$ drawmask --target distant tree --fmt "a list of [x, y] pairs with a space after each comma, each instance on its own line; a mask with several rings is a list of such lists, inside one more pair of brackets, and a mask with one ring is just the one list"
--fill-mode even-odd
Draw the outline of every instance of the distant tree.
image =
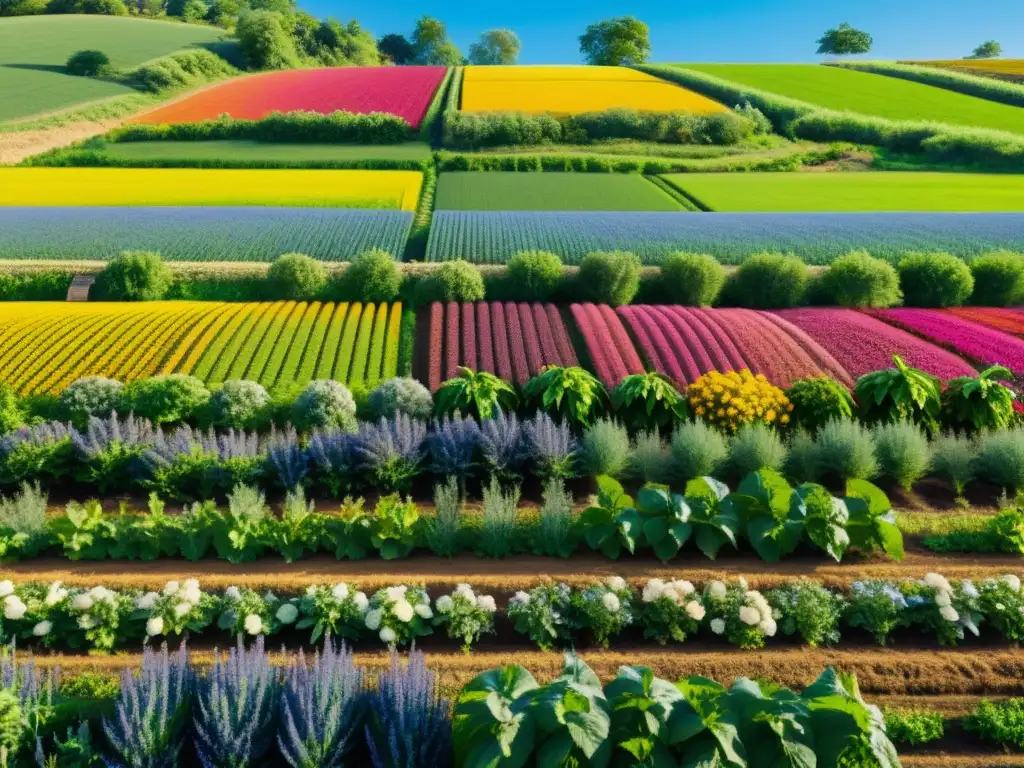
[[239, 0], [211, 0], [208, 7], [206, 19], [210, 22], [225, 27], [233, 25], [242, 9], [243, 3]]
[[193, 22], [206, 18], [209, 9], [203, 0], [168, 0], [166, 7], [166, 12], [168, 16], [177, 17], [189, 22]]
[[249, 0], [248, 5], [250, 9], [255, 10], [273, 11], [285, 15], [289, 14], [296, 9], [296, 4], [295, 0]]
[[483, 33], [479, 42], [472, 44], [469, 50], [468, 63], [478, 65], [515, 65], [522, 46], [514, 31], [506, 29], [492, 29]]
[[290, 30], [286, 29], [282, 15], [276, 12], [264, 10], [247, 11], [240, 14], [236, 30], [236, 36], [248, 67], [255, 69], [280, 69], [298, 66], [299, 59]]
[[633, 16], [609, 19], [589, 25], [579, 39], [581, 53], [588, 64], [611, 66], [631, 65], [643, 63], [650, 56], [649, 27]]
[[448, 38], [445, 26], [441, 21], [424, 15], [416, 23], [412, 38], [412, 43], [415, 50], [415, 62], [419, 64], [434, 65], [457, 65], [462, 63], [463, 59], [458, 49]]
[[402, 34], [390, 33], [380, 38], [377, 42], [377, 47], [381, 55], [388, 58], [391, 62], [397, 65], [405, 65], [413, 63], [416, 57], [416, 50], [412, 43]]
[[819, 46], [816, 53], [824, 55], [840, 55], [861, 54], [869, 52], [873, 42], [871, 35], [866, 32], [856, 29], [846, 22], [840, 24], [837, 28], [829, 29], [817, 42]]
[[1002, 53], [1002, 49], [1001, 44], [994, 40], [988, 40], [974, 49], [973, 54], [964, 58], [971, 59], [985, 59], [999, 57]]

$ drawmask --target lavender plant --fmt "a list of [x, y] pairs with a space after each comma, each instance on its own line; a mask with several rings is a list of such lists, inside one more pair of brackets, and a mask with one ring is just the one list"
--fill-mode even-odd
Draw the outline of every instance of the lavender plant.
[[484, 464], [491, 474], [503, 482], [511, 482], [521, 479], [523, 469], [531, 455], [531, 448], [524, 432], [522, 424], [514, 413], [507, 415], [499, 410], [493, 418], [484, 420], [480, 424], [480, 451]]
[[575, 463], [577, 448], [577, 443], [567, 424], [556, 422], [546, 413], [538, 412], [534, 417], [524, 423], [524, 432], [539, 475], [546, 480], [552, 477], [569, 478], [575, 475]]
[[144, 648], [141, 670], [137, 676], [128, 668], [122, 674], [120, 694], [115, 702], [113, 715], [103, 719], [103, 729], [113, 753], [106, 756], [107, 765], [113, 768], [173, 768], [179, 764], [189, 711], [189, 700], [193, 684], [193, 674], [184, 644], [172, 657], [165, 643], [159, 652]]
[[237, 646], [230, 650], [226, 659], [217, 653], [208, 674], [197, 681], [193, 722], [197, 753], [203, 768], [244, 768], [263, 765], [263, 761], [274, 742], [274, 724], [280, 700], [278, 672], [271, 664], [260, 637], [246, 650], [240, 637]]
[[397, 654], [392, 654], [389, 669], [381, 673], [377, 688], [367, 696], [368, 721], [365, 730], [373, 768], [448, 768], [452, 765], [450, 703], [440, 696], [435, 674], [427, 668], [423, 653], [415, 650], [409, 654], [407, 663], [403, 666]]
[[348, 431], [337, 429], [327, 431], [317, 430], [311, 435], [307, 449], [307, 454], [323, 483], [333, 496], [340, 496], [354, 488], [354, 480], [360, 467], [360, 455], [357, 449], [360, 443], [358, 435]]
[[309, 466], [306, 452], [302, 449], [297, 432], [294, 426], [289, 426], [285, 431], [281, 432], [274, 430], [268, 438], [266, 450], [267, 458], [267, 473], [283, 489], [290, 490], [302, 484], [308, 474]]
[[362, 672], [353, 664], [353, 654], [345, 645], [327, 642], [322, 650], [315, 653], [311, 666], [307, 664], [301, 650], [297, 660], [285, 670], [280, 703], [281, 713], [277, 741], [283, 758], [294, 768], [343, 768], [358, 748], [363, 726], [362, 700], [364, 685]]
[[129, 415], [123, 418], [115, 412], [106, 418], [90, 417], [86, 431], [71, 430], [71, 439], [81, 467], [78, 479], [96, 486], [102, 494], [113, 489], [124, 490], [147, 478], [146, 467], [142, 457], [155, 445], [157, 433], [150, 421]]
[[431, 463], [431, 469], [435, 474], [459, 477], [463, 484], [466, 476], [472, 473], [475, 463], [477, 448], [481, 440], [481, 433], [477, 422], [471, 418], [463, 418], [456, 414], [436, 423], [426, 439]]
[[257, 477], [265, 457], [258, 435], [254, 432], [234, 431], [216, 433], [211, 429], [205, 432], [183, 425], [168, 433], [158, 429], [154, 444], [142, 458], [149, 480], [149, 485], [163, 495], [179, 498], [195, 499], [210, 498], [219, 493], [225, 493], [237, 484], [251, 482]]
[[398, 414], [391, 419], [381, 419], [376, 424], [361, 424], [356, 451], [360, 469], [368, 473], [373, 483], [389, 490], [405, 490], [415, 476], [421, 472], [426, 453], [425, 443], [427, 434], [426, 425], [403, 414]]
[[15, 484], [45, 477], [53, 481], [61, 480], [67, 474], [70, 457], [75, 452], [71, 442], [71, 426], [60, 422], [47, 422], [23, 428], [0, 438], [0, 484]]
[[19, 721], [15, 726], [20, 734], [26, 735], [30, 741], [37, 740], [44, 727], [51, 721], [55, 712], [54, 703], [54, 693], [60, 686], [60, 669], [44, 671], [37, 667], [34, 658], [30, 657], [28, 661], [19, 661], [13, 642], [9, 649], [5, 649], [0, 655], [0, 691], [9, 693], [14, 696], [19, 712]]

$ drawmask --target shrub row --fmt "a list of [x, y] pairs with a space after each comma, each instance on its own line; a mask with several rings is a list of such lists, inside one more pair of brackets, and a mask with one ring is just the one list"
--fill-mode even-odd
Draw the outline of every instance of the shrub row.
[[135, 124], [114, 129], [104, 137], [108, 140], [118, 142], [167, 140], [194, 141], [225, 139], [246, 139], [264, 141], [330, 143], [391, 144], [410, 140], [411, 128], [404, 119], [389, 113], [360, 114], [338, 111], [328, 114], [297, 111], [286, 113], [275, 112], [259, 120], [236, 119], [225, 115], [216, 119], [198, 122], [155, 125]]
[[700, 144], [733, 145], [751, 137], [759, 127], [759, 122], [738, 112], [724, 112], [710, 115], [646, 112], [628, 109], [612, 109], [607, 111], [558, 116], [549, 114], [535, 115], [513, 112], [453, 113], [446, 116], [444, 131], [444, 146], [462, 149], [471, 149], [499, 146], [528, 146], [557, 143], [584, 144], [607, 139], [626, 139], [678, 144]]
[[1024, 170], [1024, 137], [1012, 133], [983, 129], [960, 128], [941, 123], [906, 121], [899, 122], [851, 113], [826, 110], [811, 104], [736, 84], [717, 77], [670, 65], [641, 65], [640, 70], [687, 87], [724, 103], [742, 104], [749, 103], [769, 118], [778, 132], [791, 137], [823, 142], [844, 141], [885, 147], [900, 152], [919, 153], [934, 161], [959, 165], [975, 165], [1007, 170]]
[[200, 82], [216, 80], [238, 74], [238, 70], [220, 57], [204, 49], [177, 52], [142, 65], [124, 74], [123, 78], [148, 91], [159, 92], [195, 85]]
[[420, 140], [432, 144], [435, 136], [439, 133], [438, 129], [444, 127], [437, 125], [445, 108], [448, 97], [448, 92], [454, 77], [459, 68], [449, 66], [428, 107], [420, 123], [419, 136]]

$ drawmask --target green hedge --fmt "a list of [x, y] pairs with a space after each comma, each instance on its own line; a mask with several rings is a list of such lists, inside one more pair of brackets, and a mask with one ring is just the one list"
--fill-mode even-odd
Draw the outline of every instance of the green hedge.
[[238, 74], [238, 70], [220, 57], [204, 49], [177, 52], [142, 65], [125, 73], [124, 79], [144, 90], [158, 93], [163, 91], [195, 85], [202, 82], [216, 80]]
[[445, 106], [448, 90], [456, 68], [448, 67], [445, 74], [426, 111], [420, 125], [419, 134], [420, 139], [428, 143], [432, 141], [437, 123]]
[[107, 140], [116, 142], [165, 140], [194, 141], [225, 139], [248, 139], [261, 141], [358, 143], [363, 144], [392, 144], [407, 141], [413, 136], [410, 126], [403, 118], [387, 113], [358, 114], [342, 111], [325, 114], [298, 111], [289, 113], [275, 112], [259, 120], [237, 119], [225, 116], [212, 120], [188, 123], [150, 125], [136, 124], [114, 129], [106, 136]]
[[65, 300], [73, 278], [73, 274], [65, 272], [45, 271], [36, 273], [12, 274], [0, 274], [0, 301], [61, 301]]
[[844, 61], [840, 62], [828, 62], [824, 65], [904, 79], [1014, 106], [1024, 106], [1024, 86], [990, 78], [933, 67], [881, 61]]

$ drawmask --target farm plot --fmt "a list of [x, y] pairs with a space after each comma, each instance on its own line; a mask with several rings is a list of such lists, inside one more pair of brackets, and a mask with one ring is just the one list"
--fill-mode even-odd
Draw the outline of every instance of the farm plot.
[[892, 355], [898, 355], [909, 365], [922, 369], [944, 380], [976, 374], [975, 369], [959, 357], [937, 346], [861, 312], [848, 309], [811, 309], [778, 310], [772, 313], [794, 325], [820, 344], [855, 378], [871, 371], [892, 367]]
[[56, 393], [82, 376], [102, 375], [126, 382], [162, 373], [187, 373], [214, 385], [234, 377], [254, 380], [271, 389], [305, 384], [315, 378], [333, 378], [353, 386], [371, 387], [381, 379], [396, 375], [401, 305], [304, 302], [249, 303], [194, 302], [152, 302], [143, 304], [118, 303], [75, 305], [59, 303], [30, 304], [12, 303], [0, 307], [0, 344], [8, 351], [0, 365], [0, 379], [22, 394]]
[[137, 93], [131, 86], [111, 80], [71, 76], [63, 70], [70, 54], [83, 49], [100, 49], [109, 57], [114, 68], [129, 68], [186, 48], [203, 47], [218, 53], [239, 54], [237, 43], [222, 41], [224, 31], [214, 27], [108, 15], [31, 15], [0, 19], [0, 121], [19, 119], [72, 107], [89, 102]]
[[626, 376], [644, 372], [645, 368], [619, 316], [608, 305], [582, 304], [572, 304], [570, 308], [578, 333], [582, 336], [592, 369], [606, 387], [612, 389]]
[[522, 385], [545, 365], [577, 365], [577, 360], [563, 318], [558, 308], [554, 304], [501, 302], [450, 304], [433, 303], [428, 312], [423, 312], [419, 330], [419, 358], [417, 362], [417, 376], [435, 391], [443, 381], [457, 375], [459, 367], [491, 372], [508, 381]]
[[862, 172], [858, 173], [759, 173], [755, 179], [743, 174], [707, 173], [672, 174], [661, 177], [706, 208], [714, 211], [747, 212], [845, 212], [849, 211], [972, 212], [1024, 212], [1024, 178], [1007, 174], [970, 174], [911, 172]]
[[666, 211], [680, 211], [684, 208], [668, 194], [639, 174], [526, 173], [510, 172], [450, 172], [439, 175], [435, 204], [435, 210], [489, 211], [534, 210]]
[[366, 208], [414, 210], [418, 202], [423, 175], [417, 171], [177, 169], [164, 168], [2, 168], [0, 172], [0, 206], [277, 206]]
[[988, 327], [995, 330], [1019, 336], [1024, 336], [1024, 313], [1018, 310], [997, 308], [979, 307], [956, 307], [946, 311], [956, 316]]
[[1024, 59], [958, 59], [954, 60], [902, 61], [898, 63], [946, 69], [969, 74], [1019, 82], [1024, 80]]
[[[741, 264], [750, 254], [766, 250], [795, 252], [810, 264], [827, 264], [853, 249], [867, 249], [875, 256], [895, 260], [911, 250], [947, 250], [964, 257], [996, 249], [1024, 250], [1024, 215], [1011, 213], [964, 214], [948, 213], [805, 213], [719, 213], [704, 215], [682, 215], [660, 212], [577, 212], [439, 211], [434, 214], [426, 258], [432, 261], [464, 259], [478, 263], [504, 263], [519, 250], [542, 249], [557, 253], [568, 263], [576, 263], [593, 250], [631, 250], [647, 264], [657, 264], [674, 251], [710, 253], [726, 264]], [[747, 184], [755, 181], [747, 175]]]
[[137, 117], [133, 122], [151, 124], [169, 124], [212, 120], [223, 114], [240, 119], [260, 119], [274, 112], [310, 111], [325, 114], [342, 111], [365, 114], [377, 112], [391, 113], [405, 119], [414, 129], [419, 126], [430, 103], [446, 72], [446, 68], [439, 66], [405, 66], [401, 67], [348, 67], [278, 71], [245, 77], [198, 92], [187, 98]]
[[785, 387], [798, 379], [826, 373], [852, 388], [853, 379], [843, 366], [814, 340], [794, 326], [767, 313], [740, 309], [706, 309], [671, 306], [638, 306], [619, 307], [618, 312], [630, 329], [644, 355], [653, 369], [684, 385], [692, 383], [706, 372], [748, 369], [763, 374], [770, 382]]
[[349, 261], [362, 251], [377, 247], [401, 258], [413, 218], [411, 211], [381, 210], [228, 207], [58, 208], [5, 208], [0, 216], [0, 258], [8, 260], [33, 259], [60, 260], [108, 260], [125, 250], [147, 250], [159, 252], [165, 260], [177, 261], [271, 261], [285, 252], [301, 252], [323, 261]]
[[853, 70], [809, 64], [686, 64], [678, 66], [712, 75], [736, 83], [834, 110], [846, 111], [895, 120], [930, 121], [957, 125], [995, 129], [1019, 133], [1024, 132], [1024, 109], [919, 83]]
[[469, 112], [510, 111], [532, 113], [572, 114], [622, 108], [663, 112], [673, 111], [707, 114], [725, 111], [725, 106], [689, 90], [638, 71], [622, 67], [575, 66], [467, 66], [464, 71], [460, 109]]
[[985, 365], [1004, 365], [1018, 376], [1024, 374], [1024, 341], [1013, 336], [943, 311], [920, 309], [901, 309], [873, 310], [873, 315], [887, 322], [924, 337], [969, 359]]

